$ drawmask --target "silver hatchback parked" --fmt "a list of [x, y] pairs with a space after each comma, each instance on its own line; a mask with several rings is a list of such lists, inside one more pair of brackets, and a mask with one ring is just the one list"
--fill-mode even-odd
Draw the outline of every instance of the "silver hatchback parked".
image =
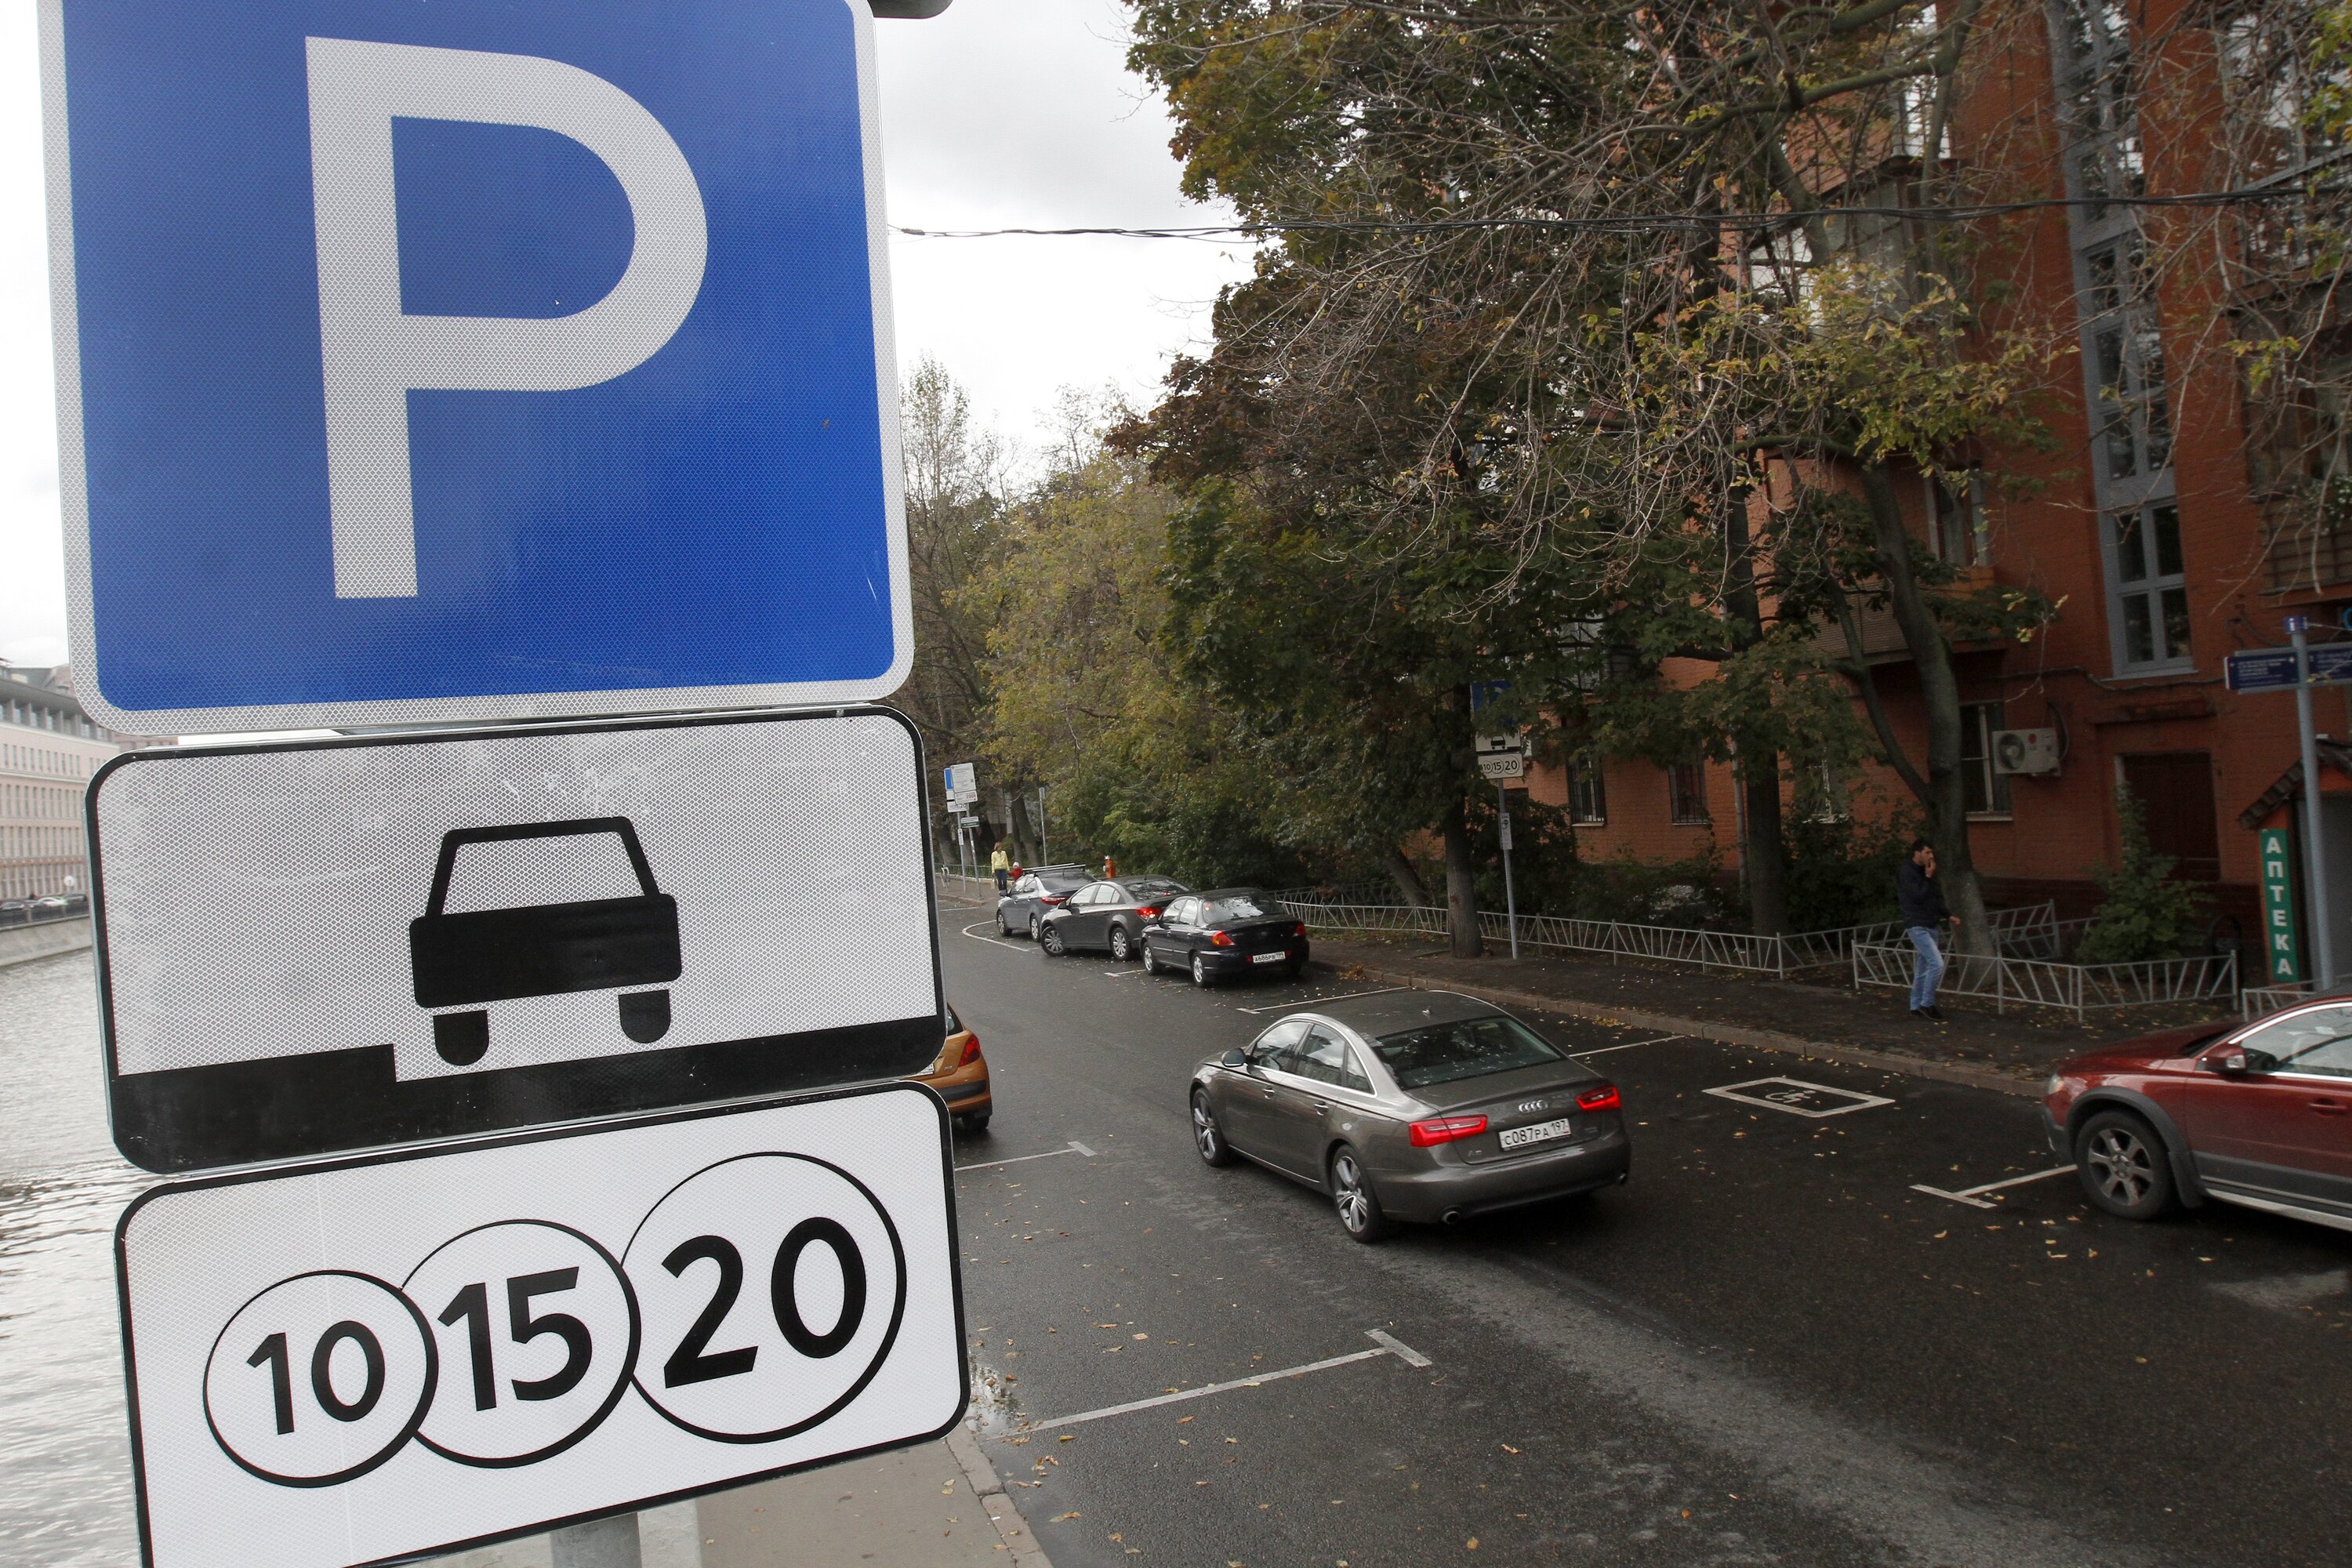
[[1213, 1167], [1244, 1157], [1327, 1192], [1348, 1235], [1363, 1243], [1379, 1240], [1391, 1221], [1445, 1222], [1624, 1183], [1630, 1171], [1630, 1149], [1616, 1087], [1493, 1005], [1460, 994], [1412, 991], [1341, 999], [1290, 1014], [1243, 1047], [1201, 1063], [1190, 1087], [1192, 1123], [1198, 1152]]

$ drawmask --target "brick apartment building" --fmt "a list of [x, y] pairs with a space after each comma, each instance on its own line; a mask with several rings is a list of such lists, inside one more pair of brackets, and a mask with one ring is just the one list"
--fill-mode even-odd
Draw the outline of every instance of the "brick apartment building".
[[25, 899], [89, 890], [81, 805], [85, 784], [100, 765], [132, 743], [95, 723], [74, 697], [69, 669], [0, 665], [0, 898]]
[[[2116, 784], [2128, 784], [2146, 806], [2153, 843], [2252, 934], [2257, 907], [2256, 827], [2291, 826], [2301, 791], [2294, 703], [2291, 693], [2231, 694], [2223, 684], [2226, 654], [2284, 643], [2287, 614], [2313, 616], [2320, 639], [2339, 637], [2352, 597], [2352, 532], [2282, 529], [2273, 487], [2294, 477], [2251, 431], [2272, 429], [2236, 366], [2188, 342], [2216, 313], [2192, 270], [2162, 274], [2144, 291], [2117, 287], [2146, 244], [2141, 211], [2073, 205], [2032, 222], [2015, 266], [2042, 309], [2079, 333], [2079, 368], [2045, 405], [2054, 451], [1983, 453], [1989, 479], [2008, 466], [2040, 481], [2038, 492], [2018, 500], [1990, 482], [1957, 495], [1922, 480], [1910, 487], [1916, 537], [1978, 581], [2032, 586], [2063, 604], [2057, 622], [2031, 644], [1955, 647], [1965, 711], [1973, 855], [1995, 904], [2056, 898], [2063, 914], [2086, 913], [2097, 896], [2090, 877], [2117, 851]], [[2007, 155], [2048, 159], [2041, 177], [2077, 199], [2126, 184], [2150, 191], [2213, 189], [2212, 131], [2179, 122], [2181, 102], [2219, 102], [2214, 73], [2258, 8], [2052, 0], [2047, 34], [2015, 37], [1954, 124], [1952, 155], [1967, 160], [1997, 122]], [[1738, 787], [1728, 766], [1603, 760], [1577, 769], [1531, 769], [1532, 797], [1571, 809], [1586, 853], [1660, 860], [1715, 851], [1727, 870], [1738, 867]], [[2327, 748], [2323, 792], [2331, 844], [2331, 909], [2352, 911], [2352, 749]], [[1926, 753], [1911, 657], [1888, 622], [1867, 639], [1875, 679], [1917, 759]], [[2056, 772], [2011, 775], [1995, 771], [1994, 736], [2006, 730], [2054, 731], [2061, 757]], [[2134, 95], [2158, 51], [2178, 58], [2163, 127]], [[2352, 689], [2318, 693], [2318, 729], [2352, 737]], [[1907, 808], [1910, 797], [1890, 772], [1874, 769], [1856, 794]], [[2352, 921], [2337, 919], [2337, 970], [2352, 973]], [[1668, 662], [1664, 679], [1696, 682], [1706, 667]]]

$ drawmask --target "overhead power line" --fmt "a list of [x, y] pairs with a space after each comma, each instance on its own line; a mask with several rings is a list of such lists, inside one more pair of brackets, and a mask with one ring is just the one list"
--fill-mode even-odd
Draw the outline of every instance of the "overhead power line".
[[[1545, 231], [1641, 233], [1665, 230], [1722, 228], [1766, 230], [1789, 226], [1799, 215], [1785, 211], [1762, 213], [1716, 213], [1624, 214], [1581, 216], [1507, 216], [1420, 219], [1271, 219], [1217, 225], [1134, 227], [1106, 226], [943, 230], [893, 225], [894, 232], [912, 237], [968, 238], [1014, 237], [1100, 237], [1203, 240], [1254, 240], [1282, 234], [1424, 234], [1520, 229]], [[1841, 218], [1876, 216], [1943, 223], [1962, 223], [2011, 215], [2079, 207], [2212, 207], [2296, 199], [2306, 194], [2299, 188], [2272, 185], [2163, 195], [2030, 198], [2011, 201], [1937, 205], [1838, 205], [1815, 209], [1821, 216]]]

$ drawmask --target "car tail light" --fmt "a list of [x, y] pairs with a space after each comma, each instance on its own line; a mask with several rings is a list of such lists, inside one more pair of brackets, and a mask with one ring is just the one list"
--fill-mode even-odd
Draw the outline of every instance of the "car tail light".
[[1429, 1147], [1481, 1134], [1487, 1129], [1487, 1119], [1482, 1115], [1434, 1119], [1411, 1123], [1409, 1130], [1410, 1142], [1413, 1147]]
[[1305, 938], [1307, 934], [1307, 930], [1304, 922], [1295, 922], [1291, 933], [1296, 938]]
[[1212, 933], [1210, 939], [1213, 944], [1223, 948], [1230, 948], [1235, 944], [1230, 932], [1221, 930]]
[[1058, 906], [1066, 902], [1066, 895], [1044, 894], [1040, 898], [1041, 904], [1049, 907]]
[[976, 1035], [967, 1031], [966, 1040], [958, 1061], [960, 1067], [971, 1065], [981, 1058], [981, 1046]]
[[1147, 920], [1158, 919], [1161, 911], [1159, 908], [1149, 906], [1139, 907], [1138, 913], [1140, 918]]
[[1621, 1108], [1621, 1095], [1615, 1086], [1604, 1086], [1579, 1093], [1576, 1103], [1580, 1110], [1592, 1111], [1614, 1110]]

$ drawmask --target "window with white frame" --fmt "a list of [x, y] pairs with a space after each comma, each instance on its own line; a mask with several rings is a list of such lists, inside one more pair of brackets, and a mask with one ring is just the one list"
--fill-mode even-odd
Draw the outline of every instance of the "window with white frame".
[[2006, 727], [2004, 704], [1997, 701], [1962, 705], [1962, 736], [1960, 758], [1967, 813], [1973, 817], [2007, 817], [2012, 813], [2009, 777], [1993, 771], [1993, 735]]
[[2191, 662], [2189, 600], [2177, 504], [2168, 500], [2109, 514], [2108, 520], [2123, 660], [2126, 667], [2155, 667]]

